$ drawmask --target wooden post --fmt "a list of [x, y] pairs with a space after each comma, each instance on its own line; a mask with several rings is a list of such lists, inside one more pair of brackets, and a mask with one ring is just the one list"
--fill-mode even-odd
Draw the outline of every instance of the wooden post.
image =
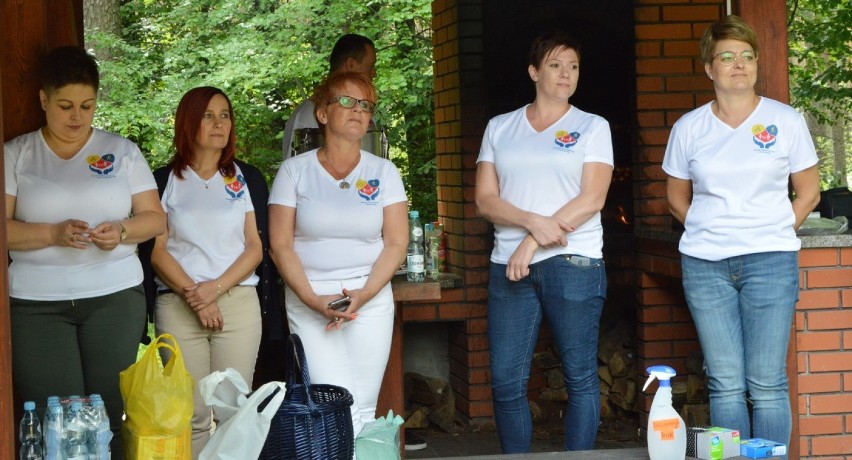
[[[740, 16], [752, 26], [757, 34], [760, 51], [758, 62], [758, 79], [756, 85], [756, 93], [789, 104], [788, 38], [786, 26], [787, 16], [787, 8], [785, 0], [738, 0], [733, 6], [734, 13]], [[800, 435], [798, 405], [798, 364], [795, 319], [791, 327], [787, 358], [787, 371], [790, 403], [792, 411], [792, 430], [788, 448], [788, 458], [799, 458], [799, 439]]]
[[[44, 117], [38, 102], [38, 83], [35, 77], [36, 65], [40, 53], [57, 46], [83, 44], [82, 0], [47, 0], [37, 1], [3, 0], [0, 4], [0, 46], [0, 130], [4, 142], [24, 133], [35, 130], [44, 124]], [[8, 271], [3, 269], [0, 273], [0, 458], [7, 459], [15, 458], [16, 432], [15, 414], [19, 412], [13, 397], [11, 345], [11, 331], [9, 314]], [[0, 253], [7, 253], [6, 225], [0, 227]], [[0, 184], [4, 183], [3, 166], [0, 162]], [[5, 199], [0, 205], [5, 216]], [[0, 155], [4, 151], [0, 142]]]

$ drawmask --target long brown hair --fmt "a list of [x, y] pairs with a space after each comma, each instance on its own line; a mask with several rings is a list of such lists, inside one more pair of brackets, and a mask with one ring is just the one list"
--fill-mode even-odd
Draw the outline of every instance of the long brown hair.
[[192, 164], [195, 154], [194, 147], [201, 122], [211, 99], [216, 95], [221, 95], [226, 99], [232, 122], [227, 143], [218, 162], [218, 170], [225, 177], [233, 177], [236, 171], [234, 163], [235, 153], [235, 126], [232, 102], [222, 90], [215, 87], [204, 86], [191, 89], [183, 96], [177, 108], [175, 119], [175, 130], [173, 142], [175, 153], [170, 163], [175, 176], [182, 179], [182, 171]]

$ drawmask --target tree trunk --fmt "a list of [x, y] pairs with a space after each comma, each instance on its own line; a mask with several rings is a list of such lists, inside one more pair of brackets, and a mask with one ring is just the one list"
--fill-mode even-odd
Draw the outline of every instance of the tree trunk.
[[91, 37], [92, 32], [101, 32], [113, 34], [117, 36], [121, 36], [121, 20], [119, 12], [120, 4], [120, 0], [83, 0], [84, 30], [87, 40], [86, 47], [94, 50], [96, 56], [100, 61], [111, 60], [112, 54], [107, 47], [99, 45], [96, 39]]
[[834, 170], [839, 180], [838, 186], [844, 187], [848, 187], [847, 173], [846, 140], [847, 124], [842, 120], [836, 120], [831, 127], [832, 137], [832, 148], [834, 156]]

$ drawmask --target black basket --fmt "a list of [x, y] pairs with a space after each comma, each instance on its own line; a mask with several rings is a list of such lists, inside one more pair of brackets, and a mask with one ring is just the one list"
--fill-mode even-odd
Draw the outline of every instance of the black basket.
[[[288, 342], [286, 396], [272, 420], [268, 434], [258, 460], [351, 460], [354, 453], [354, 435], [350, 407], [353, 403], [353, 397], [347, 389], [338, 386], [321, 384], [311, 384], [303, 346], [297, 334], [291, 334]], [[301, 372], [301, 382], [296, 381], [295, 370], [298, 366]]]

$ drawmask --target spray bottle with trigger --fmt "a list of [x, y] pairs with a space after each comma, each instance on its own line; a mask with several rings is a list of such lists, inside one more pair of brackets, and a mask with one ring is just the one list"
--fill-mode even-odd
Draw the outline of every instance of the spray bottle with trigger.
[[643, 388], [643, 393], [655, 378], [659, 380], [659, 387], [654, 397], [648, 418], [647, 441], [650, 460], [684, 460], [686, 455], [686, 428], [683, 420], [672, 405], [672, 391], [670, 379], [677, 374], [673, 368], [663, 365], [646, 368], [649, 376]]

